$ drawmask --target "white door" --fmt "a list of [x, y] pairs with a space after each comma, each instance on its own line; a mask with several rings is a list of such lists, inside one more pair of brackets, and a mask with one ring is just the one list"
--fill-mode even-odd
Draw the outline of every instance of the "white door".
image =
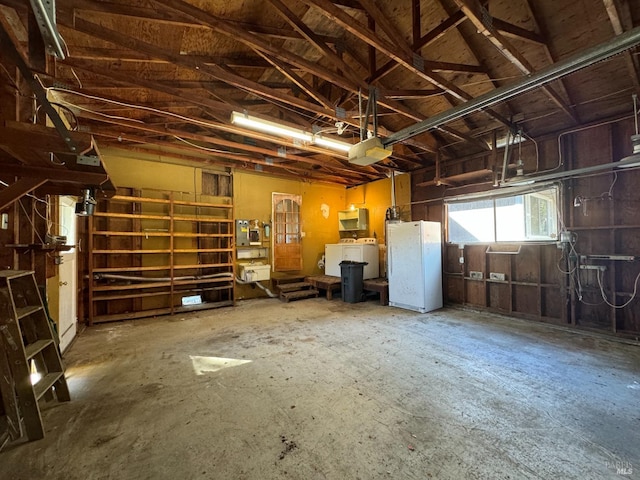
[[60, 252], [61, 262], [59, 266], [59, 288], [58, 331], [61, 351], [64, 352], [76, 335], [77, 329], [77, 290], [76, 237], [76, 225], [75, 204], [77, 200], [73, 197], [65, 196], [60, 198], [59, 204], [60, 234], [67, 237], [66, 245], [75, 245], [71, 250]]

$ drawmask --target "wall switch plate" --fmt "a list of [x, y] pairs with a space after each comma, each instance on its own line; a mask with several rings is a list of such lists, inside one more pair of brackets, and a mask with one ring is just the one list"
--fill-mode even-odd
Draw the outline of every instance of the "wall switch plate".
[[7, 230], [9, 225], [9, 217], [8, 213], [2, 213], [1, 216], [0, 224], [0, 228], [4, 230]]
[[470, 271], [470, 273], [469, 275], [471, 279], [479, 280], [483, 279], [483, 272], [477, 271]]
[[505, 281], [506, 279], [506, 275], [503, 273], [490, 272], [490, 279], [492, 280]]

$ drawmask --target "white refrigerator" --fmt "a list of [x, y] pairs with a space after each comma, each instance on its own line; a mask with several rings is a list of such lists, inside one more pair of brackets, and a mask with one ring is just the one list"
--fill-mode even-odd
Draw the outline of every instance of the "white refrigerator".
[[413, 222], [391, 223], [387, 224], [387, 244], [389, 295], [389, 305], [424, 313], [443, 307], [442, 288], [442, 261], [441, 226], [439, 222], [415, 221]]

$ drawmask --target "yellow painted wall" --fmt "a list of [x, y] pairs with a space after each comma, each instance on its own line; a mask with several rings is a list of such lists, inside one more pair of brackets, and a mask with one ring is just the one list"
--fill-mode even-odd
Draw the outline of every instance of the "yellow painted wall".
[[[369, 230], [368, 235], [377, 237], [380, 243], [385, 243], [385, 222], [387, 209], [392, 206], [391, 191], [391, 178], [387, 178], [377, 181], [351, 188], [346, 189], [346, 201], [345, 208], [349, 208], [352, 204], [357, 208], [367, 208], [369, 216]], [[411, 183], [409, 174], [403, 174], [395, 177], [396, 206], [399, 207], [403, 215], [403, 220], [410, 220]]]
[[[303, 265], [302, 275], [323, 274], [317, 265], [324, 252], [324, 244], [335, 243], [341, 238], [338, 229], [338, 211], [347, 209], [351, 204], [369, 209], [370, 236], [375, 232], [380, 242], [384, 242], [384, 226], [386, 211], [391, 205], [391, 182], [389, 178], [345, 190], [342, 186], [285, 179], [246, 171], [235, 171], [233, 175], [234, 215], [236, 219], [258, 220], [265, 223], [271, 223], [271, 204], [272, 192], [302, 195]], [[159, 156], [140, 155], [106, 149], [102, 154], [108, 172], [117, 186], [182, 192], [182, 199], [200, 199], [202, 170], [199, 166], [176, 165]], [[410, 212], [410, 175], [396, 176], [396, 202], [403, 212]], [[237, 299], [264, 296], [263, 291], [239, 284], [237, 291]], [[270, 239], [263, 239], [263, 246], [268, 247], [271, 254]], [[220, 171], [219, 168], [212, 167], [205, 170]], [[328, 217], [324, 218], [323, 211], [327, 211], [328, 206]], [[142, 193], [151, 196], [147, 191]]]
[[[271, 223], [271, 215], [272, 193], [287, 193], [302, 196], [302, 229], [304, 236], [302, 240], [303, 266], [302, 275], [323, 274], [317, 265], [324, 252], [324, 244], [337, 242], [339, 238], [337, 212], [345, 207], [345, 188], [328, 184], [312, 184], [301, 181], [283, 179], [236, 170], [234, 174], [234, 195], [235, 215], [237, 219], [258, 220], [265, 223]], [[247, 286], [240, 286], [237, 291], [237, 298], [247, 298], [261, 294]], [[323, 204], [328, 206], [329, 216], [325, 219], [322, 212]], [[263, 245], [271, 248], [269, 241], [264, 241]]]

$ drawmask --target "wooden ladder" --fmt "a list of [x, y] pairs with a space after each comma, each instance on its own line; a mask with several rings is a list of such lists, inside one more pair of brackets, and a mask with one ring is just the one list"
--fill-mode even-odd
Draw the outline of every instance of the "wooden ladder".
[[[70, 396], [58, 347], [32, 271], [16, 271], [6, 270], [0, 272], [0, 355], [4, 349], [9, 365], [11, 380], [0, 385], [5, 410], [13, 430], [11, 437], [22, 436], [25, 432], [29, 440], [36, 440], [45, 437], [38, 401], [43, 397], [48, 400], [69, 401]], [[34, 364], [40, 377], [38, 381], [32, 384], [31, 375], [31, 365]], [[7, 384], [13, 384], [12, 392], [6, 393]], [[15, 397], [12, 402], [11, 395]]]

